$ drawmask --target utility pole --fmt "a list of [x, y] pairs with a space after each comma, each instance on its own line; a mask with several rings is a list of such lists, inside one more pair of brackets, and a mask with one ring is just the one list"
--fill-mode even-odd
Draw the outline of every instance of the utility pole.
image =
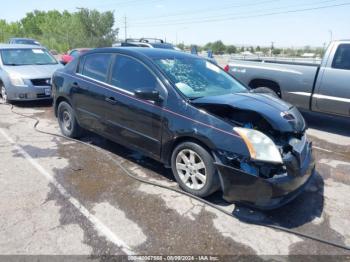
[[127, 18], [125, 15], [124, 20], [124, 27], [125, 37], [125, 41], [127, 38]]
[[270, 57], [271, 55], [272, 57], [274, 48], [274, 43], [272, 40], [271, 45]]
[[333, 40], [333, 31], [331, 30], [329, 30], [330, 38], [330, 42], [334, 41]]

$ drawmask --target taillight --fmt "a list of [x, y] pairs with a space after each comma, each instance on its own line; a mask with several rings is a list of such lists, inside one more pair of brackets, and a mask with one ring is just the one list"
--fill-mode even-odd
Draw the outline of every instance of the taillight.
[[229, 65], [227, 65], [224, 67], [224, 71], [229, 72]]

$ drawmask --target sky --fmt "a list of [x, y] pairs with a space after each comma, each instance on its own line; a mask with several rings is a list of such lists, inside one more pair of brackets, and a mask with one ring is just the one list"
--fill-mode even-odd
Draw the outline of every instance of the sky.
[[17, 21], [24, 17], [26, 13], [35, 10], [61, 10], [76, 11], [78, 6], [103, 11], [109, 10], [114, 11], [116, 20], [115, 26], [120, 28], [119, 38], [124, 38], [125, 32], [124, 28], [125, 16], [127, 23], [127, 37], [152, 37], [161, 38], [173, 43], [198, 44], [202, 45], [206, 43], [221, 40], [226, 44], [243, 45], [248, 46], [253, 45], [270, 46], [272, 41], [276, 47], [283, 47], [322, 46], [329, 43], [330, 39], [350, 39], [350, 0], [99, 0], [47, 0], [43, 1], [33, 0], [11, 0], [3, 4], [0, 10], [0, 18], [9, 21]]

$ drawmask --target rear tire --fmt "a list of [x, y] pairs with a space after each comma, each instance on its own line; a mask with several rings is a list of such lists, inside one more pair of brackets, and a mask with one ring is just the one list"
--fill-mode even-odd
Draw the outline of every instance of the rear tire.
[[83, 131], [76, 119], [74, 111], [70, 105], [66, 102], [62, 101], [58, 106], [57, 117], [58, 115], [58, 120], [61, 131], [63, 135], [72, 138], [79, 138], [82, 134]]
[[213, 193], [218, 190], [220, 186], [218, 174], [214, 164], [214, 160], [207, 150], [195, 143], [191, 142], [184, 142], [176, 147], [172, 154], [171, 163], [172, 171], [180, 187], [185, 191], [199, 197], [205, 197]]

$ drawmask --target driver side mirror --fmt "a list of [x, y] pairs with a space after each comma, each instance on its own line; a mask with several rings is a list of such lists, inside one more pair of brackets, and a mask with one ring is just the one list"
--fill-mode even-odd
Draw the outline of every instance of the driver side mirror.
[[134, 93], [136, 97], [144, 100], [148, 100], [156, 102], [162, 102], [163, 100], [161, 96], [160, 95], [159, 91], [154, 90], [142, 89], [136, 89]]

